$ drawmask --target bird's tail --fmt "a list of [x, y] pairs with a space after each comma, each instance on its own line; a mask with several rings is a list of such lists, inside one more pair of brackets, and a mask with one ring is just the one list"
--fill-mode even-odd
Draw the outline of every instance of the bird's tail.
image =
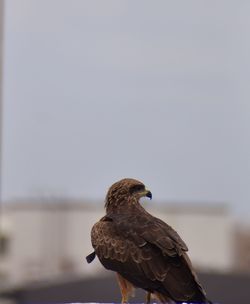
[[194, 300], [189, 301], [191, 302], [187, 301], [183, 302], [184, 301], [180, 302], [177, 302], [172, 300], [167, 296], [163, 294], [156, 292], [155, 291], [154, 295], [157, 300], [163, 304], [181, 304], [185, 303], [200, 304], [213, 304], [213, 302], [209, 300], [205, 299], [201, 300], [202, 301]]

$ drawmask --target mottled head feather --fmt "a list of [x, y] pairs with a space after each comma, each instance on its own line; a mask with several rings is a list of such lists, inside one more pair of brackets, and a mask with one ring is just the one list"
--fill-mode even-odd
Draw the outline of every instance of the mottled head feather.
[[131, 200], [135, 202], [139, 199], [136, 195], [136, 191], [137, 189], [142, 191], [145, 190], [145, 186], [142, 182], [135, 179], [129, 178], [125, 178], [115, 183], [110, 187], [106, 196], [105, 206], [106, 208], [113, 207], [117, 207], [121, 205], [128, 204], [132, 201]]

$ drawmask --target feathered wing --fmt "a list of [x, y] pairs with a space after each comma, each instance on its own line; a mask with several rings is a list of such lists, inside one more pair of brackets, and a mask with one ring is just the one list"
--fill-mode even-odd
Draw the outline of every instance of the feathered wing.
[[147, 213], [141, 214], [125, 215], [127, 214], [110, 215], [103, 217], [92, 229], [91, 235], [92, 243], [96, 253], [104, 267], [117, 272], [137, 287], [139, 287], [151, 292], [157, 292], [165, 296], [166, 299], [170, 298], [175, 301], [179, 301], [206, 302], [205, 293], [198, 281], [190, 262], [186, 253], [187, 247], [176, 232], [172, 228], [162, 221]]

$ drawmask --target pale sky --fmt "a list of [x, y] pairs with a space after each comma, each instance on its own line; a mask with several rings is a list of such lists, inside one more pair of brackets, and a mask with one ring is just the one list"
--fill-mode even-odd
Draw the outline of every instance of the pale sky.
[[155, 201], [172, 201], [210, 203], [223, 202], [231, 204], [233, 211], [239, 215], [250, 216], [250, 55], [250, 1], [140, 1], [24, 0], [7, 0], [5, 7], [4, 86], [4, 133], [3, 196], [5, 200], [28, 197], [53, 195], [80, 198], [103, 199], [107, 189], [113, 182], [124, 177], [133, 177], [142, 180], [152, 192]]

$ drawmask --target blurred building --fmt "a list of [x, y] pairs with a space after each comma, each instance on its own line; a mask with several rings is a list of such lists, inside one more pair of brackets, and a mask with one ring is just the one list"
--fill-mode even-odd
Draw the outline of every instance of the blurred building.
[[[27, 281], [43, 280], [64, 275], [94, 275], [103, 268], [97, 260], [89, 266], [85, 260], [85, 256], [91, 252], [90, 230], [94, 223], [102, 217], [104, 213], [103, 204], [61, 200], [49, 201], [20, 201], [5, 204], [3, 210], [3, 229], [4, 235], [0, 263], [0, 271], [6, 282], [16, 283]], [[233, 266], [232, 245], [232, 222], [227, 209], [224, 205], [217, 205], [213, 206], [207, 205], [161, 205], [150, 206], [150, 212], [167, 222], [178, 232], [188, 245], [191, 258], [196, 267], [204, 271], [210, 270], [223, 272], [231, 270]], [[148, 207], [150, 203], [145, 203]]]
[[238, 226], [235, 230], [235, 236], [234, 241], [235, 253], [234, 260], [235, 270], [239, 271], [240, 272], [250, 272], [250, 226], [246, 227], [247, 226]]

